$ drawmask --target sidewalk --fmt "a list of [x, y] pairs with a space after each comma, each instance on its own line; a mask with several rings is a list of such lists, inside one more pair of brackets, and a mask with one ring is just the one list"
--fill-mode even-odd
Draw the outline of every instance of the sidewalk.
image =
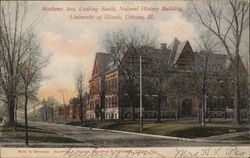
[[[66, 126], [75, 127], [81, 129], [87, 129], [103, 131], [107, 131], [119, 133], [131, 134], [136, 135], [152, 137], [156, 138], [160, 138], [174, 140], [188, 141], [193, 142], [216, 142], [224, 142], [241, 143], [247, 143], [247, 141], [226, 141], [223, 139], [230, 138], [246, 135], [250, 135], [250, 130], [248, 131], [232, 133], [229, 133], [220, 135], [216, 135], [207, 137], [197, 138], [188, 138], [176, 137], [170, 136], [158, 135], [143, 133], [129, 132], [125, 131], [113, 130], [97, 128], [86, 127], [70, 125], [68, 125]], [[59, 126], [62, 124], [55, 124], [55, 123], [53, 124]], [[250, 145], [250, 142], [249, 143]]]
[[[2, 141], [2, 134], [3, 123], [0, 123], [0, 141]], [[2, 142], [0, 144], [0, 149], [2, 146]]]
[[[216, 141], [214, 142], [218, 141], [217, 142], [222, 140], [222, 141], [228, 138], [232, 138], [241, 136], [245, 136], [245, 135], [249, 136], [250, 134], [250, 129], [249, 131], [245, 131], [241, 132], [231, 133], [219, 135], [212, 136], [208, 137], [196, 138], [196, 140], [201, 141]], [[237, 141], [233, 141], [231, 142], [235, 142]]]

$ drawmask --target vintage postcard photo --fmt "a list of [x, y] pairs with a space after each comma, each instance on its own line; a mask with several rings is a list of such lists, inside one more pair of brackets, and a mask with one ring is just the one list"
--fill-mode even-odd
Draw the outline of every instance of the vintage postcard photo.
[[232, 158], [250, 157], [250, 75], [249, 26], [249, 0], [194, 0], [130, 1], [1, 1], [0, 6], [0, 152], [0, 158], [55, 157], [87, 158], [91, 157], [106, 158], [129, 158], [210, 157]]

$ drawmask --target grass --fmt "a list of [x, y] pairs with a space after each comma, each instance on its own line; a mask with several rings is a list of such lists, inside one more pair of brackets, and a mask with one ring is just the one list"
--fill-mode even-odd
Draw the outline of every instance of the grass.
[[[29, 140], [34, 141], [36, 141], [44, 143], [80, 143], [79, 141], [73, 140], [74, 139], [64, 137], [57, 134], [40, 129], [31, 127], [29, 127]], [[25, 140], [25, 129], [23, 125], [19, 124], [18, 124], [16, 132], [15, 132], [13, 127], [12, 126], [4, 125], [0, 132], [3, 132], [2, 139], [3, 140], [7, 139], [10, 140], [18, 140], [22, 139]]]
[[[61, 124], [66, 124], [64, 118], [60, 117], [62, 118], [58, 118], [56, 116], [52, 122], [52, 119], [50, 118], [47, 119], [49, 120], [44, 122], [54, 123]], [[36, 121], [43, 122], [44, 120], [40, 117], [32, 115], [27, 118], [31, 121]]]
[[249, 135], [247, 136], [243, 135], [245, 136], [241, 136], [230, 138], [229, 138], [223, 140], [232, 141], [245, 141], [250, 142], [250, 136]]
[[[175, 120], [170, 120], [166, 122], [158, 123], [154, 122], [151, 120], [144, 120], [143, 131], [143, 133], [159, 135], [179, 137], [188, 138], [195, 138], [206, 137], [223, 134], [234, 132], [237, 132], [246, 131], [250, 129], [239, 127], [241, 126], [232, 125], [230, 121], [225, 122], [221, 122], [215, 121], [211, 123], [207, 123], [205, 127], [201, 127], [197, 122], [197, 120], [180, 120], [178, 124]], [[85, 120], [83, 124], [82, 124], [78, 121], [76, 121], [68, 120], [68, 124], [73, 125], [87, 127], [115, 130], [133, 132], [140, 132], [140, 128], [139, 121], [132, 122], [129, 120], [124, 121], [114, 120], [104, 120], [106, 121], [102, 122], [99, 120]], [[56, 118], [53, 123], [60, 123], [65, 124], [65, 121], [61, 118]], [[30, 118], [33, 120], [38, 121], [42, 121], [41, 118], [37, 117]], [[52, 122], [50, 118], [48, 122]]]
[[[145, 122], [143, 128], [143, 133], [159, 135], [170, 136], [180, 137], [187, 138], [193, 138], [206, 137], [216, 135], [224, 134], [232, 132], [239, 132], [248, 130], [247, 128], [243, 128], [229, 124], [208, 124], [204, 127], [201, 127], [200, 124], [194, 123], [183, 122], [179, 123], [159, 123]], [[115, 130], [134, 132], [140, 132], [140, 128], [139, 123], [135, 122], [137, 123], [127, 121], [123, 122], [115, 121], [106, 121], [102, 123], [103, 122], [91, 121], [85, 121], [82, 125], [78, 122], [73, 122], [69, 124], [74, 125], [78, 125], [88, 127]]]

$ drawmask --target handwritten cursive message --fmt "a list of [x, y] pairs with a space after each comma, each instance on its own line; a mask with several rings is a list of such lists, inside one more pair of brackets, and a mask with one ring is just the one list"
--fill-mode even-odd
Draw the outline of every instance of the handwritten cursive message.
[[207, 157], [211, 157], [212, 154], [215, 157], [226, 157], [230, 158], [234, 157], [241, 158], [246, 157], [246, 153], [247, 154], [245, 151], [241, 151], [239, 147], [234, 146], [232, 147], [219, 147], [215, 148], [209, 147], [201, 148], [201, 150], [199, 150], [193, 151], [181, 148], [176, 148], [176, 153], [174, 157], [180, 158], [186, 157], [184, 158]]
[[165, 156], [161, 154], [154, 150], [140, 149], [127, 149], [129, 150], [123, 149], [114, 149], [110, 150], [96, 149], [98, 148], [91, 150], [81, 150], [77, 149], [69, 148], [65, 154], [64, 153], [64, 157], [79, 157], [83, 158], [88, 157], [94, 157], [111, 158], [128, 157], [126, 158], [135, 157], [147, 157], [162, 158], [166, 158]]
[[34, 157], [45, 158], [49, 157], [68, 158], [128, 158], [174, 158], [172, 157], [181, 158], [217, 158], [215, 157], [222, 158], [250, 158], [250, 153], [249, 146], [223, 146], [219, 147], [171, 147], [149, 148], [1, 148], [2, 155], [0, 156], [5, 157], [25, 158], [27, 157], [31, 158]]

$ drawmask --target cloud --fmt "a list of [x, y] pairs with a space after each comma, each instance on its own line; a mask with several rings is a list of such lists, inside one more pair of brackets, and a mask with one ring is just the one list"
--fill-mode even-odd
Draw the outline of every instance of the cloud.
[[191, 40], [195, 38], [196, 38], [197, 35], [195, 27], [192, 23], [188, 22], [184, 17], [178, 14], [174, 15], [167, 21], [162, 21], [155, 24], [155, 28], [161, 33], [160, 40], [161, 41], [167, 42], [171, 42], [175, 37], [182, 41], [187, 40]]
[[39, 92], [39, 97], [41, 98], [46, 97], [51, 95], [56, 96], [58, 100], [62, 101], [58, 94], [57, 90], [62, 88], [66, 90], [68, 94], [67, 100], [75, 95], [74, 86], [74, 76], [77, 69], [84, 69], [86, 72], [85, 83], [87, 83], [89, 78], [90, 72], [86, 70], [91, 70], [93, 66], [93, 62], [96, 50], [95, 51], [96, 45], [95, 40], [91, 39], [91, 37], [86, 37], [80, 36], [79, 38], [71, 40], [65, 40], [59, 35], [57, 35], [51, 32], [44, 32], [40, 34], [40, 39], [42, 46], [44, 52], [48, 54], [52, 54], [49, 65], [43, 70], [43, 73], [46, 78], [46, 80], [42, 82], [42, 86]]
[[91, 36], [82, 36], [77, 39], [69, 40], [65, 41], [62, 37], [51, 32], [44, 32], [42, 33], [41, 34], [41, 39], [43, 39], [44, 45], [46, 48], [56, 52], [61, 53], [70, 54], [75, 56], [82, 55], [89, 55], [89, 53], [93, 53], [92, 49], [96, 47], [95, 39], [91, 39]]
[[64, 91], [64, 98], [66, 103], [68, 102], [70, 98], [74, 97], [75, 92], [74, 85], [70, 84], [71, 83], [63, 82], [50, 81], [48, 82], [44, 82], [44, 83], [40, 89], [38, 96], [40, 98], [45, 98], [49, 96], [53, 96], [57, 98], [58, 101], [62, 103], [63, 102], [63, 98], [62, 94], [59, 90], [63, 89]]

